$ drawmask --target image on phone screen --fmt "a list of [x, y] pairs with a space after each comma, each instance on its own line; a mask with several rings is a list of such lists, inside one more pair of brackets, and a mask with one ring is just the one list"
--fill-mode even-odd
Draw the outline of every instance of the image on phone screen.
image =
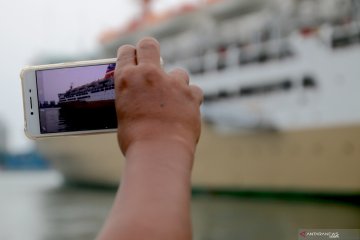
[[112, 129], [117, 127], [116, 113], [114, 101], [115, 97], [114, 86], [114, 77], [115, 63], [107, 64], [44, 70], [40, 70], [36, 71], [36, 81], [38, 93], [38, 101], [40, 124], [40, 131], [42, 134], [63, 132], [96, 130], [107, 129]]

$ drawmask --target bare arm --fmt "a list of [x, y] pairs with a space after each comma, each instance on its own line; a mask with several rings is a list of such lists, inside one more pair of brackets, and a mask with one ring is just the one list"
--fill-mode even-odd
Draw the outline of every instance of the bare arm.
[[196, 145], [200, 135], [200, 115], [199, 106], [202, 100], [202, 94], [200, 88], [193, 86], [189, 86], [189, 76], [183, 71], [178, 69], [166, 74], [160, 67], [160, 52], [158, 43], [149, 37], [139, 42], [136, 47], [129, 45], [124, 46], [119, 49], [117, 67], [115, 75], [116, 101], [119, 128], [118, 133], [119, 145], [126, 159], [121, 186], [117, 194], [113, 207], [105, 225], [98, 239], [167, 239], [191, 239], [190, 202], [190, 179]]

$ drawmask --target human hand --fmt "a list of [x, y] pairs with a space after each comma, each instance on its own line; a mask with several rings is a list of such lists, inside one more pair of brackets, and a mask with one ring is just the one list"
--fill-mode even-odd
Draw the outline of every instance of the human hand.
[[131, 45], [125, 45], [119, 48], [115, 73], [115, 92], [116, 98], [115, 102], [118, 121], [118, 139], [120, 147], [124, 155], [126, 156], [128, 149], [135, 144], [141, 142], [156, 142], [160, 144], [163, 142], [172, 142], [182, 145], [190, 154], [194, 154], [196, 145], [200, 137], [201, 125], [201, 120], [199, 107], [203, 98], [202, 90], [198, 87], [193, 85], [189, 85], [189, 76], [184, 70], [176, 69], [168, 73], [163, 70], [160, 63], [160, 47], [158, 42], [152, 38], [144, 38], [138, 43], [136, 47]]

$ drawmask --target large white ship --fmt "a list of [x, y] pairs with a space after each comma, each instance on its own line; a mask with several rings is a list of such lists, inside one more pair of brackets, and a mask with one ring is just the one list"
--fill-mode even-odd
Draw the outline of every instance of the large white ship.
[[[136, 28], [107, 40], [103, 53], [103, 57], [113, 57], [119, 45], [136, 42], [141, 36], [151, 35], [159, 39], [166, 67], [181, 66], [188, 69], [192, 77], [191, 81], [203, 89], [206, 98], [202, 107], [203, 121], [202, 136], [198, 147], [193, 174], [193, 186], [200, 187], [234, 189], [260, 189], [327, 192], [360, 192], [360, 67], [360, 34], [359, 1], [354, 0], [250, 1], [224, 0], [171, 18], [152, 25], [140, 25]], [[39, 143], [39, 147], [54, 163], [70, 181], [114, 185], [118, 183], [122, 166], [122, 157], [118, 148], [115, 134], [51, 139]]]
[[95, 108], [103, 105], [105, 106], [110, 105], [114, 108], [113, 99], [115, 99], [114, 88], [114, 76], [115, 64], [109, 64], [104, 77], [96, 80], [84, 85], [74, 88], [70, 85], [70, 89], [63, 93], [58, 93], [58, 103], [60, 107], [79, 108], [90, 107]]

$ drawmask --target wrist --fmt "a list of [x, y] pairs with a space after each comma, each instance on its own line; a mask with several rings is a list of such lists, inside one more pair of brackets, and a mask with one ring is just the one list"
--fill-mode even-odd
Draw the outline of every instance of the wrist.
[[128, 124], [124, 125], [120, 124], [120, 127], [118, 131], [118, 138], [120, 147], [124, 155], [126, 156], [129, 148], [134, 146], [143, 145], [141, 144], [157, 145], [157, 143], [174, 146], [178, 146], [189, 154], [194, 155], [196, 147], [200, 133], [200, 124], [197, 130], [193, 130], [188, 126], [184, 126], [183, 124], [175, 123], [170, 121], [148, 120], [140, 123], [134, 121]]
[[167, 136], [167, 137], [152, 139], [151, 138], [134, 141], [129, 145], [126, 152], [124, 153], [127, 165], [135, 165], [139, 164], [143, 167], [149, 167], [152, 169], [160, 168], [166, 171], [176, 172], [185, 175], [190, 175], [192, 169], [194, 158], [195, 151], [195, 147], [190, 144], [184, 139], [180, 137], [176, 136]]

